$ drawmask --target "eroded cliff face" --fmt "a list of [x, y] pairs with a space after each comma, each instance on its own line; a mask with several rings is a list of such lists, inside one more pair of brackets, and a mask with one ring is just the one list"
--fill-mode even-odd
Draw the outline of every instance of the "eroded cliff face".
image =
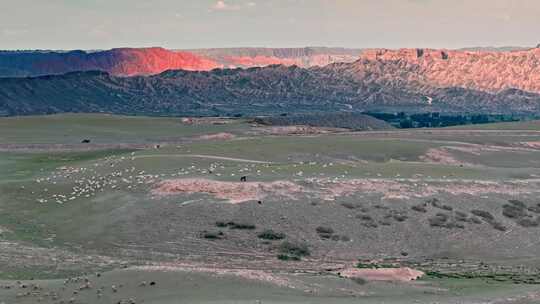
[[226, 67], [231, 68], [238, 68], [261, 67], [276, 64], [290, 66], [294, 65], [306, 68], [316, 66], [324, 66], [332, 63], [345, 62], [354, 62], [358, 59], [362, 50], [358, 49], [335, 48], [315, 47], [308, 47], [304, 48], [235, 48], [209, 49], [189, 50], [192, 52], [212, 59]]
[[[498, 92], [507, 89], [518, 89], [531, 92], [540, 93], [540, 47], [527, 50], [506, 52], [478, 52], [428, 49], [404, 49], [396, 50], [378, 49], [364, 50], [356, 67], [359, 73], [371, 68], [358, 66], [363, 62], [378, 62], [389, 65], [389, 67], [379, 67], [380, 77], [394, 77], [396, 81], [408, 83], [422, 83], [426, 85], [441, 87], [459, 87], [490, 92]], [[395, 66], [401, 68], [396, 70]]]
[[70, 72], [95, 70], [104, 71], [117, 76], [152, 75], [168, 70], [207, 71], [217, 68], [239, 68], [260, 67], [277, 64], [288, 66], [296, 65], [301, 67], [322, 66], [336, 62], [352, 62], [358, 59], [360, 50], [354, 50], [338, 48], [292, 48], [286, 49], [256, 48], [213, 49], [187, 50], [169, 50], [161, 48], [119, 48], [110, 50], [93, 52], [77, 51], [61, 52], [47, 51], [0, 52], [0, 77], [17, 77], [62, 74]]
[[148, 75], [157, 74], [170, 69], [176, 69], [204, 71], [223, 67], [211, 59], [188, 52], [172, 51], [161, 48], [119, 48], [105, 51], [88, 52], [82, 51], [57, 52], [49, 51], [9, 52], [0, 52], [0, 77], [41, 76], [41, 75], [62, 74], [71, 72], [96, 70], [103, 71], [119, 76]]

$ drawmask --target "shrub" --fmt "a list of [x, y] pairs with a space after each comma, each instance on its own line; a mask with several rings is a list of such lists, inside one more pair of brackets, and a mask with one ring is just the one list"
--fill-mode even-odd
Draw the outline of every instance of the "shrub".
[[523, 227], [538, 227], [540, 224], [540, 217], [535, 219], [534, 220], [529, 218], [524, 218], [517, 221], [517, 224]]
[[352, 203], [347, 202], [340, 204], [344, 207], [348, 209], [356, 209], [360, 207], [361, 206]]
[[473, 219], [469, 219], [467, 214], [463, 212], [457, 211], [455, 211], [454, 214], [456, 221], [463, 222], [469, 222]]
[[377, 228], [378, 226], [378, 224], [374, 221], [369, 221], [362, 223], [362, 226], [369, 228]]
[[373, 221], [373, 218], [369, 215], [357, 215], [357, 219], [358, 218], [364, 221]]
[[494, 221], [490, 223], [493, 228], [497, 230], [502, 231], [502, 232], [507, 231], [507, 228], [502, 224], [498, 222]]
[[217, 227], [224, 228], [228, 226], [229, 225], [225, 222], [221, 221], [217, 221], [215, 224]]
[[332, 229], [333, 228], [320, 226], [316, 228], [316, 231], [321, 238], [326, 239], [330, 239], [334, 233], [334, 230]]
[[368, 283], [367, 282], [365, 279], [358, 277], [354, 277], [349, 279], [353, 280], [352, 281], [360, 285], [364, 285]]
[[348, 242], [352, 240], [347, 236], [343, 235], [341, 236], [340, 237], [340, 241], [344, 242]]
[[537, 206], [532, 206], [528, 208], [529, 211], [535, 213], [540, 214], [540, 204], [535, 205]]
[[503, 211], [502, 213], [505, 217], [513, 219], [519, 219], [525, 217], [527, 213], [524, 207], [518, 206], [520, 205], [511, 204], [507, 204], [503, 206]]
[[523, 209], [527, 208], [527, 206], [524, 202], [517, 200], [509, 200], [508, 202], [512, 205], [518, 208]]
[[453, 207], [447, 205], [443, 205], [442, 204], [441, 209], [449, 211], [452, 211], [453, 209]]
[[423, 204], [419, 204], [421, 205], [415, 205], [411, 207], [412, 210], [417, 212], [426, 213], [427, 211], [426, 206]]
[[280, 260], [285, 261], [300, 261], [301, 259], [300, 257], [296, 256], [291, 256], [284, 254], [280, 254], [276, 257]]
[[448, 221], [448, 216], [440, 213], [435, 216], [428, 219], [430, 226], [435, 227], [446, 227], [447, 219]]
[[385, 219], [381, 220], [380, 219], [379, 224], [385, 226], [390, 226], [391, 224], [391, 222], [389, 220]]
[[396, 221], [400, 222], [403, 222], [408, 219], [408, 216], [407, 216], [403, 214], [397, 213], [393, 215], [393, 217]]
[[474, 209], [476, 210], [472, 210], [471, 213], [488, 221], [492, 221], [495, 219], [493, 215], [486, 211], [480, 210]]
[[230, 229], [248, 230], [252, 230], [256, 229], [256, 226], [252, 224], [246, 223], [239, 223], [231, 222], [229, 225]]
[[224, 237], [224, 233], [220, 231], [221, 232], [213, 232], [203, 231], [201, 235], [203, 238], [211, 240], [218, 240], [223, 238]]
[[290, 255], [298, 257], [308, 256], [311, 254], [308, 245], [304, 243], [295, 243], [287, 241], [285, 241], [279, 246], [279, 250], [281, 254]]
[[248, 230], [252, 230], [256, 229], [256, 226], [252, 224], [248, 223], [239, 223], [232, 221], [227, 222], [219, 221], [217, 223], [216, 221], [216, 226], [222, 228], [228, 227], [231, 229]]
[[482, 224], [482, 221], [476, 217], [472, 217], [470, 220], [470, 222], [474, 223], [475, 224]]
[[258, 234], [258, 238], [268, 240], [280, 240], [285, 238], [286, 236], [285, 234], [280, 232], [276, 232], [270, 229], [268, 229]]

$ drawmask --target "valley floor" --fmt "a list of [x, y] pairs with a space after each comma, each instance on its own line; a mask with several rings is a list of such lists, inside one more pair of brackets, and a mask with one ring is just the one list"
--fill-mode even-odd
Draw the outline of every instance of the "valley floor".
[[[462, 128], [346, 132], [336, 129], [293, 127], [282, 128], [256, 125], [243, 120], [207, 119], [185, 121], [173, 118], [126, 117], [94, 114], [0, 119], [0, 280], [0, 303], [131, 303], [242, 303], [512, 303], [540, 303], [540, 241], [540, 124], [533, 122]], [[424, 273], [418, 280], [410, 281], [412, 270]]]

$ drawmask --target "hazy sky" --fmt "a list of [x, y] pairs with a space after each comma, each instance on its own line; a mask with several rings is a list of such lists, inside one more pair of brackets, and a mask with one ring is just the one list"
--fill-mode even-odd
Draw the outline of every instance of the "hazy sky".
[[498, 46], [509, 45], [532, 46], [540, 43], [540, 0], [221, 0], [0, 0], [0, 49], [100, 49], [127, 46], [131, 47], [160, 46], [171, 48], [226, 47], [243, 46], [292, 47], [307, 46], [382, 47], [394, 48], [403, 47], [429, 47], [454, 48], [468, 46]]

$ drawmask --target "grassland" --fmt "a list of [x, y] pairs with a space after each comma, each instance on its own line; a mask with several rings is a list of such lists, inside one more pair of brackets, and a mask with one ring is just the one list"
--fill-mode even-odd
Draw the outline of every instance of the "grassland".
[[[378, 302], [395, 303], [420, 302], [463, 303], [511, 298], [533, 303], [538, 285], [512, 282], [490, 282], [477, 278], [432, 278], [416, 283], [369, 283], [362, 286], [335, 274], [341, 269], [354, 266], [359, 259], [399, 259], [403, 264], [437, 260], [429, 270], [437, 270], [443, 261], [468, 259], [476, 268], [497, 273], [511, 269], [516, 276], [540, 273], [537, 257], [539, 228], [520, 226], [518, 220], [503, 215], [503, 206], [511, 200], [519, 200], [530, 209], [527, 214], [532, 221], [539, 216], [534, 212], [540, 187], [540, 150], [533, 145], [524, 146], [523, 142], [533, 143], [540, 140], [536, 132], [513, 131], [513, 126], [489, 132], [461, 129], [419, 130], [303, 135], [263, 135], [262, 127], [235, 120], [217, 124], [209, 121], [188, 125], [174, 118], [119, 117], [104, 115], [61, 115], [56, 116], [0, 119], [0, 147], [0, 241], [0, 278], [8, 280], [0, 284], [15, 284], [13, 280], [35, 278], [46, 290], [59, 292], [65, 301], [69, 299], [61, 281], [51, 280], [81, 275], [91, 277], [94, 284], [123, 284], [129, 287], [115, 294], [104, 292], [102, 301], [117, 301], [134, 297], [147, 303], [173, 303], [182, 294], [182, 301], [248, 303], [261, 298], [266, 303], [325, 302], [346, 303]], [[306, 244], [310, 254], [296, 261], [278, 261], [280, 243]], [[198, 189], [165, 194], [155, 192], [162, 182], [194, 180]], [[17, 295], [25, 289], [0, 290], [0, 298], [17, 303], [33, 303], [37, 298]], [[250, 194], [252, 182], [256, 190], [253, 198], [233, 204], [228, 196]], [[270, 229], [283, 235], [275, 240], [262, 239], [257, 236]], [[137, 286], [142, 281], [156, 280], [159, 284], [152, 292]], [[91, 303], [94, 292], [81, 291], [76, 298], [83, 303]], [[216, 222], [233, 222], [254, 229], [232, 229], [228, 226], [217, 226]], [[317, 231], [319, 227], [331, 228], [332, 235], [323, 238]], [[228, 138], [200, 137], [221, 132], [235, 135]], [[469, 269], [457, 261], [454, 273], [465, 273]], [[143, 265], [150, 267], [144, 270], [109, 270]], [[475, 210], [487, 211], [494, 219], [482, 219]], [[222, 297], [204, 290], [223, 290]], [[91, 143], [80, 143], [80, 138], [92, 138]], [[220, 237], [211, 239], [203, 237], [219, 233]], [[247, 183], [239, 183], [241, 176], [247, 176]], [[95, 277], [95, 272], [105, 272], [102, 278]], [[200, 286], [200, 292], [193, 291], [193, 286]], [[55, 303], [50, 297], [43, 303]], [[230, 186], [239, 187], [238, 194]]]

